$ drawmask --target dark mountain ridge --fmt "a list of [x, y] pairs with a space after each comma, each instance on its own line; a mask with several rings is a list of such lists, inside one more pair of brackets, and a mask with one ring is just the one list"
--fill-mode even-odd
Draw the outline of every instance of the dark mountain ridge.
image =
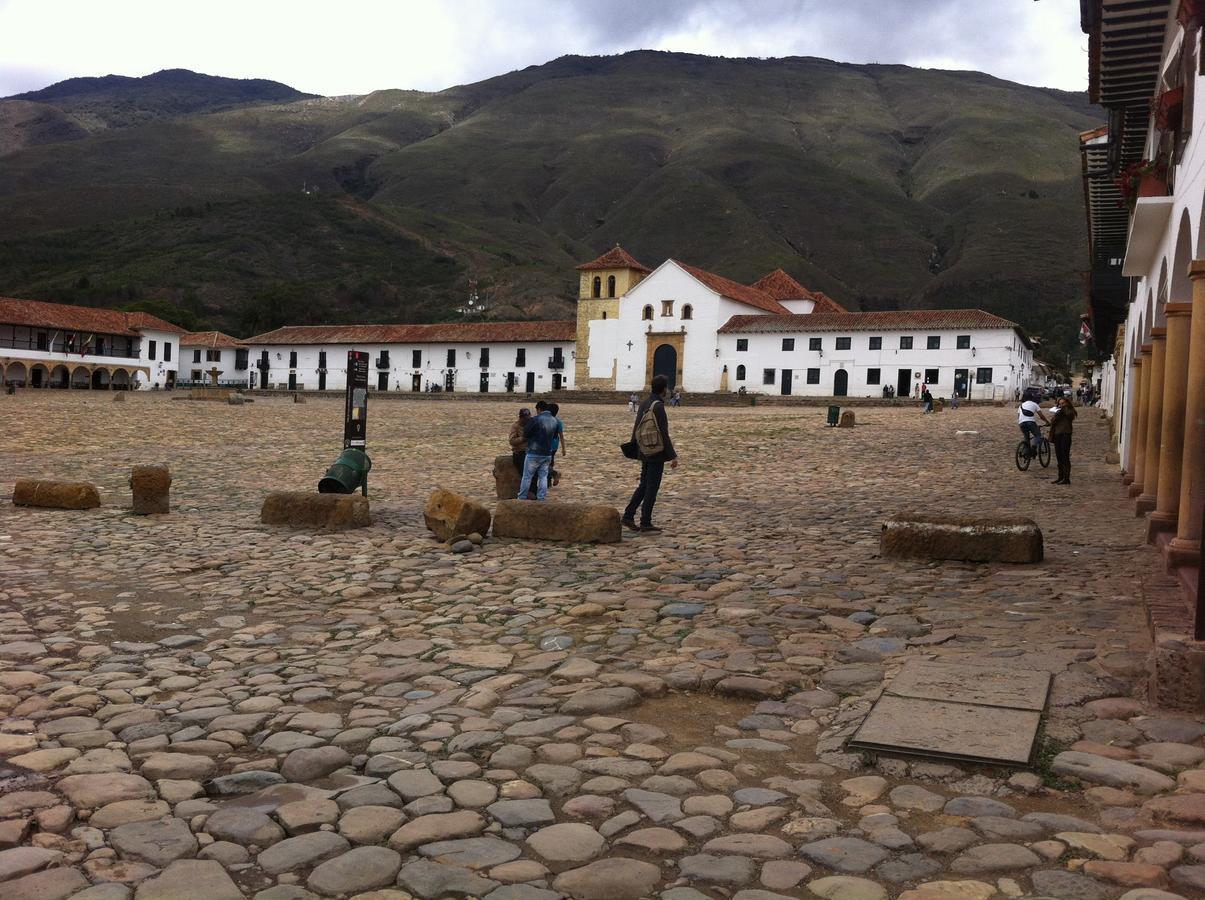
[[[166, 114], [196, 100], [203, 76], [173, 71], [142, 89], [121, 81], [131, 122], [70, 139], [21, 144], [12, 123], [29, 99], [0, 101], [0, 292], [68, 301], [113, 303], [157, 295], [182, 305], [196, 319], [236, 331], [288, 321], [418, 321], [448, 317], [475, 277], [501, 318], [571, 315], [575, 265], [618, 241], [651, 266], [671, 255], [747, 282], [778, 266], [854, 309], [979, 305], [1071, 347], [1083, 292], [1078, 275], [1085, 252], [1076, 134], [1100, 121], [1083, 95], [1018, 85], [979, 73], [844, 64], [815, 58], [730, 59], [641, 51], [610, 57], [570, 57], [435, 93], [386, 89], [359, 98], [267, 97], [225, 108]], [[35, 104], [41, 109], [74, 116], [96, 80]], [[214, 83], [212, 102], [230, 103], [234, 88]]]

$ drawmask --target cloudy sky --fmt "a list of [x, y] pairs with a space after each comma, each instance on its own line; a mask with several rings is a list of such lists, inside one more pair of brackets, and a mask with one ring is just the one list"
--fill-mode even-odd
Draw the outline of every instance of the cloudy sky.
[[818, 56], [850, 62], [901, 63], [919, 67], [975, 69], [1022, 83], [1082, 91], [1086, 86], [1086, 38], [1078, 29], [1078, 0], [531, 0], [127, 0], [0, 0], [0, 97], [36, 89], [69, 77], [106, 74], [143, 75], [165, 68], [186, 68], [215, 75], [271, 78], [308, 92], [330, 95], [360, 94], [383, 88], [439, 89], [543, 62], [564, 54], [611, 54], [643, 48], [728, 56]]

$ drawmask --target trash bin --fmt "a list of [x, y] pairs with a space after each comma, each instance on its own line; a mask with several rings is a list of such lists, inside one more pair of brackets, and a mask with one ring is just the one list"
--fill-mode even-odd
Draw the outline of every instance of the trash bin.
[[840, 417], [840, 406], [834, 405], [827, 406], [827, 426], [834, 427], [838, 426]]
[[318, 492], [324, 493], [352, 494], [358, 489], [367, 497], [367, 475], [371, 468], [371, 460], [364, 451], [352, 447], [344, 450], [336, 461], [328, 470], [318, 485]]

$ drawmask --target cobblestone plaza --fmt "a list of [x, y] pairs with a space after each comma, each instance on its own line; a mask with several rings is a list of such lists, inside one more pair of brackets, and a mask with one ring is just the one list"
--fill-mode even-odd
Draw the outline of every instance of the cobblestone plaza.
[[[326, 535], [260, 525], [259, 506], [268, 490], [310, 490], [341, 449], [342, 402], [264, 397], [241, 407], [136, 393], [120, 404], [107, 394], [26, 391], [0, 398], [0, 496], [20, 477], [86, 479], [100, 486], [103, 506], [86, 512], [0, 507], [0, 816], [0, 898], [163, 898], [488, 897], [492, 900], [771, 898], [1205, 897], [1205, 723], [1145, 704], [1149, 642], [1143, 598], [1173, 592], [1106, 456], [1108, 431], [1093, 409], [1080, 410], [1071, 487], [1051, 485], [1054, 469], [1015, 470], [1015, 411], [983, 405], [924, 416], [915, 407], [859, 408], [854, 430], [825, 428], [823, 407], [674, 408], [670, 420], [683, 467], [667, 475], [656, 517], [666, 532], [599, 546], [489, 540], [470, 554], [453, 554], [422, 526], [423, 503], [438, 485], [493, 504], [492, 467], [519, 403], [400, 400], [370, 404], [372, 527]], [[1053, 674], [1037, 766], [1025, 770], [851, 753], [844, 744], [904, 662], [923, 658]], [[883, 518], [904, 511], [1032, 516], [1044, 531], [1046, 562], [1030, 566], [889, 560], [877, 556]], [[554, 499], [623, 506], [638, 472], [617, 450], [632, 425], [625, 407], [563, 406], [569, 453]], [[136, 463], [168, 463], [174, 480], [170, 516], [132, 516], [127, 478]]]

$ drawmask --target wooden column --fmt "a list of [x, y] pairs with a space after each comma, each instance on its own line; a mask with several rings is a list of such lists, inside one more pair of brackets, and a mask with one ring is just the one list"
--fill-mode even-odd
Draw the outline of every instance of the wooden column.
[[1163, 402], [1157, 497], [1155, 510], [1149, 516], [1148, 539], [1153, 541], [1156, 533], [1175, 530], [1177, 526], [1181, 484], [1182, 458], [1185, 424], [1184, 420], [1192, 305], [1188, 303], [1169, 303], [1165, 309], [1167, 328], [1164, 372]]
[[1152, 328], [1152, 348], [1148, 394], [1148, 410], [1146, 431], [1142, 491], [1135, 504], [1136, 515], [1143, 515], [1154, 510], [1157, 502], [1160, 459], [1160, 446], [1162, 422], [1165, 360], [1166, 352], [1166, 327]]
[[1141, 394], [1142, 374], [1142, 357], [1140, 353], [1130, 360], [1131, 373], [1125, 394], [1121, 401], [1123, 415], [1128, 423], [1129, 430], [1126, 439], [1126, 450], [1122, 481], [1124, 485], [1131, 485], [1134, 480], [1137, 434], [1136, 420], [1139, 406], [1138, 398]]
[[1193, 298], [1189, 342], [1187, 388], [1185, 402], [1185, 427], [1182, 454], [1182, 469], [1177, 534], [1168, 546], [1168, 561], [1170, 565], [1188, 563], [1195, 564], [1200, 557], [1202, 515], [1205, 504], [1205, 260], [1194, 260], [1190, 265], [1189, 273], [1193, 286]]
[[1132, 444], [1132, 480], [1128, 493], [1132, 498], [1141, 495], [1143, 484], [1146, 438], [1149, 415], [1149, 403], [1152, 345], [1142, 344], [1139, 358], [1141, 363], [1133, 425]]

